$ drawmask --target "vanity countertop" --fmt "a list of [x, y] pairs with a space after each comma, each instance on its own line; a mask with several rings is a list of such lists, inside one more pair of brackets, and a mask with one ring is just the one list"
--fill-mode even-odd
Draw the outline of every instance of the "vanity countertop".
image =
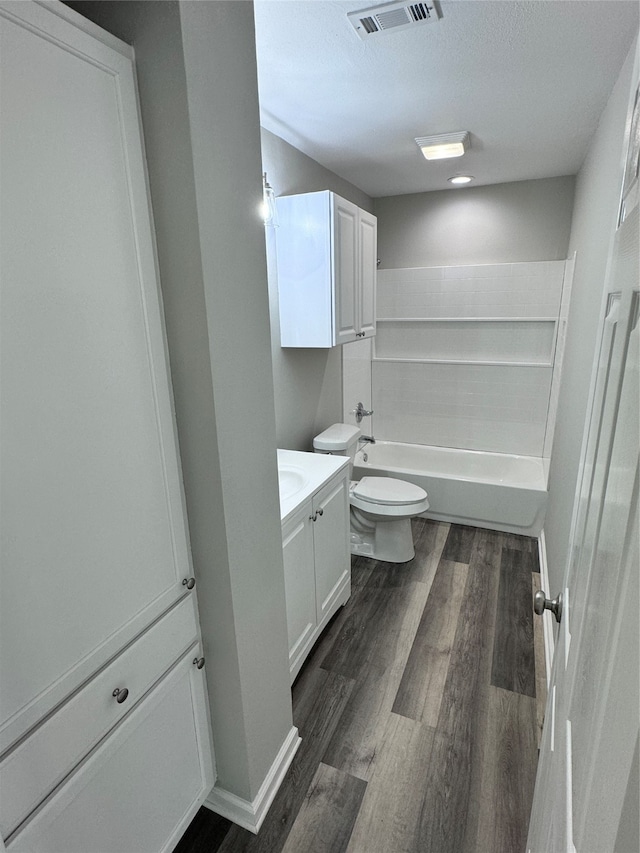
[[277, 454], [280, 494], [281, 521], [283, 522], [306, 500], [310, 497], [340, 470], [349, 466], [349, 457], [278, 449]]

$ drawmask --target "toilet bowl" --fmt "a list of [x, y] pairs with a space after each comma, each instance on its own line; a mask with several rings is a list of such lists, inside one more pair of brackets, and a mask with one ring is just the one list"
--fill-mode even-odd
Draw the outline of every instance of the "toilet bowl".
[[[351, 553], [389, 562], [400, 563], [410, 561], [415, 555], [411, 525], [411, 519], [427, 510], [429, 506], [427, 494], [422, 488], [402, 480], [385, 477], [364, 477], [359, 481], [351, 481], [349, 493]], [[314, 452], [348, 456], [352, 467], [361, 430], [356, 427], [345, 424], [335, 424], [313, 439]]]

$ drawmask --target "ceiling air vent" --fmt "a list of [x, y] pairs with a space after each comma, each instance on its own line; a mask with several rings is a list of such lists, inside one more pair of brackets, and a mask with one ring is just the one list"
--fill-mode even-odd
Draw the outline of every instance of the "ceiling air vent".
[[376, 34], [413, 27], [438, 20], [439, 16], [436, 6], [423, 2], [412, 3], [402, 2], [394, 2], [348, 13], [348, 18], [361, 39], [366, 39]]

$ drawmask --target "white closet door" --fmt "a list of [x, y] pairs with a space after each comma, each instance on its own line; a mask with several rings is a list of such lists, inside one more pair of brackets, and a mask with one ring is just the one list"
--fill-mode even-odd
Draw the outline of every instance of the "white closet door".
[[2, 587], [0, 621], [0, 752], [157, 616], [183, 591], [182, 579], [190, 573], [180, 477], [132, 58], [126, 45], [116, 49], [70, 24], [74, 14], [25, 2], [0, 2], [1, 358], [1, 535]]

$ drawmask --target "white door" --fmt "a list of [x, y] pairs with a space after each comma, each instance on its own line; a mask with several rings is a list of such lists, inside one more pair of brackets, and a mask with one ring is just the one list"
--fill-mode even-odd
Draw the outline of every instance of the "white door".
[[626, 174], [624, 214], [615, 235], [609, 267], [606, 299], [590, 414], [576, 499], [571, 545], [563, 596], [563, 609], [555, 652], [527, 849], [541, 853], [606, 853], [626, 849], [618, 836], [630, 774], [637, 773], [633, 755], [637, 748], [640, 712], [638, 627], [639, 617], [638, 483], [639, 445], [639, 311], [637, 171], [638, 151], [629, 161], [636, 177]]
[[0, 753], [182, 595], [190, 563], [152, 235], [132, 55], [125, 44], [97, 39], [65, 20], [74, 14], [54, 5], [0, 2], [0, 211], [1, 339], [2, 590], [0, 620]]
[[341, 344], [356, 340], [357, 308], [357, 287], [358, 265], [357, 243], [358, 237], [357, 225], [358, 219], [358, 208], [350, 202], [333, 195], [333, 230], [334, 250], [333, 254], [334, 274], [335, 322], [335, 344]]

